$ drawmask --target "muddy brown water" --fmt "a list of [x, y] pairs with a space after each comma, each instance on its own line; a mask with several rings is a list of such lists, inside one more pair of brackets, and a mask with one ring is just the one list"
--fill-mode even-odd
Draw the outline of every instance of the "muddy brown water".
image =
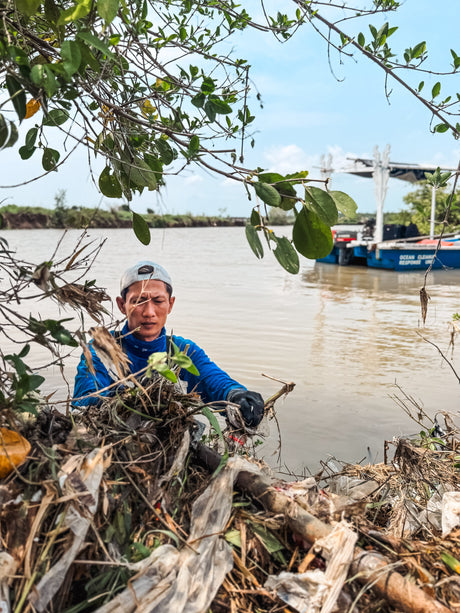
[[[460, 270], [435, 272], [428, 277], [429, 309], [425, 327], [421, 323], [419, 291], [423, 283], [423, 273], [399, 273], [355, 267], [338, 267], [302, 259], [301, 272], [294, 277], [281, 269], [270, 253], [258, 261], [248, 247], [242, 227], [152, 230], [152, 243], [146, 247], [137, 241], [130, 229], [91, 230], [88, 237], [95, 240], [106, 239], [90, 275], [115, 298], [122, 269], [139, 259], [152, 259], [164, 265], [173, 277], [176, 304], [167, 323], [174, 333], [193, 339], [223, 368], [249, 388], [260, 391], [265, 398], [275, 393], [281, 385], [261, 374], [296, 383], [295, 390], [285, 399], [277, 402], [277, 412], [281, 436], [281, 460], [273, 454], [278, 444], [278, 432], [274, 422], [270, 423], [267, 440], [258, 453], [273, 465], [280, 462], [298, 475], [305, 469], [316, 470], [319, 461], [333, 456], [352, 463], [368, 456], [377, 461], [383, 460], [383, 442], [398, 435], [417, 433], [421, 428], [406, 415], [395, 397], [410, 396], [432, 416], [438, 411], [448, 410], [458, 415], [459, 383], [453, 369], [460, 374], [459, 349], [449, 350], [451, 316], [459, 310]], [[0, 233], [23, 259], [38, 263], [51, 258], [62, 233], [57, 230], [11, 230]], [[58, 369], [47, 369], [46, 391], [55, 391], [55, 398], [63, 398], [68, 390]], [[72, 311], [57, 311], [54, 305], [41, 302], [32, 308], [30, 304], [20, 307], [40, 313], [41, 317], [73, 317]], [[70, 252], [80, 232], [71, 230], [62, 240], [57, 257]], [[75, 350], [65, 361], [65, 373], [71, 388], [79, 351]], [[43, 363], [44, 355], [39, 352], [32, 357], [36, 365]], [[84, 324], [88, 328], [95, 323], [87, 317]], [[279, 231], [289, 234], [289, 227]], [[440, 350], [450, 362], [443, 360]]]

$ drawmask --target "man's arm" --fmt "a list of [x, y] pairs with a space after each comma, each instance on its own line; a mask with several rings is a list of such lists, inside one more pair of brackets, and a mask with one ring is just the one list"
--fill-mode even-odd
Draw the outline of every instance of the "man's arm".
[[260, 423], [264, 414], [264, 404], [262, 396], [258, 393], [247, 390], [245, 386], [233, 379], [213, 362], [202, 349], [190, 340], [179, 337], [173, 337], [173, 340], [182, 352], [189, 346], [187, 354], [192, 360], [199, 372], [199, 376], [194, 376], [187, 372], [181, 372], [181, 378], [189, 384], [188, 391], [194, 390], [199, 393], [204, 402], [210, 402], [223, 400], [239, 404], [242, 417], [248, 426], [255, 427]]
[[72, 406], [77, 407], [83, 407], [100, 403], [100, 397], [113, 395], [115, 390], [107, 390], [95, 396], [85, 397], [87, 395], [110, 386], [114, 381], [108, 374], [107, 370], [90, 345], [91, 354], [95, 372], [94, 376], [90, 371], [83, 353], [77, 368], [77, 373], [75, 379]]

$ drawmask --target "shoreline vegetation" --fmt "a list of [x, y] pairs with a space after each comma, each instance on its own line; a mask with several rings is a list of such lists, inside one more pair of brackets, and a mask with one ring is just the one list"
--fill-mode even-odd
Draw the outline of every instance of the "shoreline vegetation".
[[[53, 228], [57, 229], [86, 227], [93, 228], [127, 228], [132, 226], [132, 214], [127, 206], [107, 211], [102, 209], [76, 206], [50, 209], [42, 207], [33, 207], [8, 205], [0, 208], [0, 229], [38, 229]], [[247, 222], [247, 217], [195, 215], [187, 214], [157, 214], [153, 212], [148, 212], [143, 215], [150, 228], [225, 226], [245, 226]]]
[[[132, 224], [132, 213], [127, 204], [108, 210], [79, 206], [59, 206], [52, 208], [11, 205], [0, 206], [0, 230], [19, 229], [77, 229], [85, 227], [92, 228], [130, 228]], [[224, 214], [220, 215], [194, 215], [190, 213], [174, 214], [169, 213], [159, 214], [149, 209], [143, 215], [150, 228], [166, 228], [189, 227], [244, 226], [250, 221], [248, 217], [241, 216], [237, 217]], [[295, 218], [282, 210], [271, 212], [268, 221], [273, 226], [293, 225]], [[341, 218], [338, 223], [361, 223], [376, 216], [368, 213], [358, 214], [355, 219]]]

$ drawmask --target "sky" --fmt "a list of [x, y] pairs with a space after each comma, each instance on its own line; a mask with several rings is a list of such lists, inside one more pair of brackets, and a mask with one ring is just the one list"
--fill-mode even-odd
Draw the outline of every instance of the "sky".
[[[340, 59], [332, 52], [329, 64], [326, 43], [308, 24], [282, 45], [271, 35], [248, 30], [231, 40], [237, 56], [246, 58], [251, 66], [252, 79], [261, 95], [263, 108], [258, 108], [254, 100], [251, 110], [257, 117], [253, 125], [255, 145], [246, 149], [245, 167], [259, 167], [282, 173], [308, 169], [311, 178], [320, 178], [321, 155], [332, 155], [332, 168], [341, 169], [349, 156], [372, 157], [376, 145], [381, 152], [387, 144], [391, 146], [390, 161], [397, 162], [439, 165], [443, 167], [456, 167], [460, 158], [460, 144], [448, 134], [430, 134], [430, 113], [399, 85], [389, 83], [392, 91], [389, 103], [385, 96], [385, 82], [382, 70], [364, 57]], [[100, 206], [107, 209], [123, 202], [104, 198], [94, 185], [88, 163], [88, 151], [82, 147], [70, 156], [68, 161], [58, 171], [19, 187], [12, 187], [43, 173], [39, 157], [22, 162], [16, 150], [1, 150], [0, 204], [53, 207], [54, 197], [59, 190], [65, 190], [67, 205]], [[249, 202], [242, 186], [219, 176], [212, 176], [191, 167], [177, 177], [171, 177], [161, 193], [147, 191], [133, 199], [131, 208], [142, 214], [149, 208], [161, 213], [249, 216], [253, 203]], [[425, 40], [436, 67], [444, 68], [451, 63], [450, 47], [455, 48], [458, 38], [458, 0], [406, 0], [397, 12], [373, 17], [371, 21], [378, 29], [386, 20], [399, 29], [389, 40], [399, 51]], [[335, 172], [331, 180], [331, 188], [347, 192], [356, 200], [359, 212], [372, 212], [375, 208], [373, 180]], [[414, 189], [413, 185], [390, 178], [385, 206], [385, 211], [398, 211], [404, 209], [403, 196]], [[346, 22], [345, 29], [352, 34], [369, 32], [364, 22]], [[250, 14], [256, 17], [261, 7], [251, 0]], [[423, 78], [430, 90], [436, 79], [427, 74]], [[456, 92], [460, 90], [456, 74], [450, 87]], [[94, 168], [103, 168], [97, 159]], [[277, 11], [281, 2], [274, 2]], [[422, 79], [415, 77], [414, 84]]]

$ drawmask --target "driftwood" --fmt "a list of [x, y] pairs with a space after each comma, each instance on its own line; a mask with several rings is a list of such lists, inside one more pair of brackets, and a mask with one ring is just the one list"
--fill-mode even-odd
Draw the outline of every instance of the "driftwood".
[[[386, 558], [376, 552], [365, 551], [359, 547], [355, 547], [354, 561], [350, 569], [350, 575], [363, 584], [371, 586], [379, 595], [387, 599], [392, 606], [408, 613], [449, 613], [450, 609], [431, 597], [420, 588], [394, 570]], [[259, 474], [242, 471], [237, 477], [236, 486], [248, 494], [268, 510], [276, 514], [283, 514], [293, 532], [311, 544], [329, 535], [333, 527], [321, 521], [298, 505], [295, 501], [281, 491], [276, 489], [276, 483], [269, 479]], [[198, 459], [211, 470], [215, 470], [221, 461], [220, 455], [203, 445], [199, 445], [197, 451]]]

